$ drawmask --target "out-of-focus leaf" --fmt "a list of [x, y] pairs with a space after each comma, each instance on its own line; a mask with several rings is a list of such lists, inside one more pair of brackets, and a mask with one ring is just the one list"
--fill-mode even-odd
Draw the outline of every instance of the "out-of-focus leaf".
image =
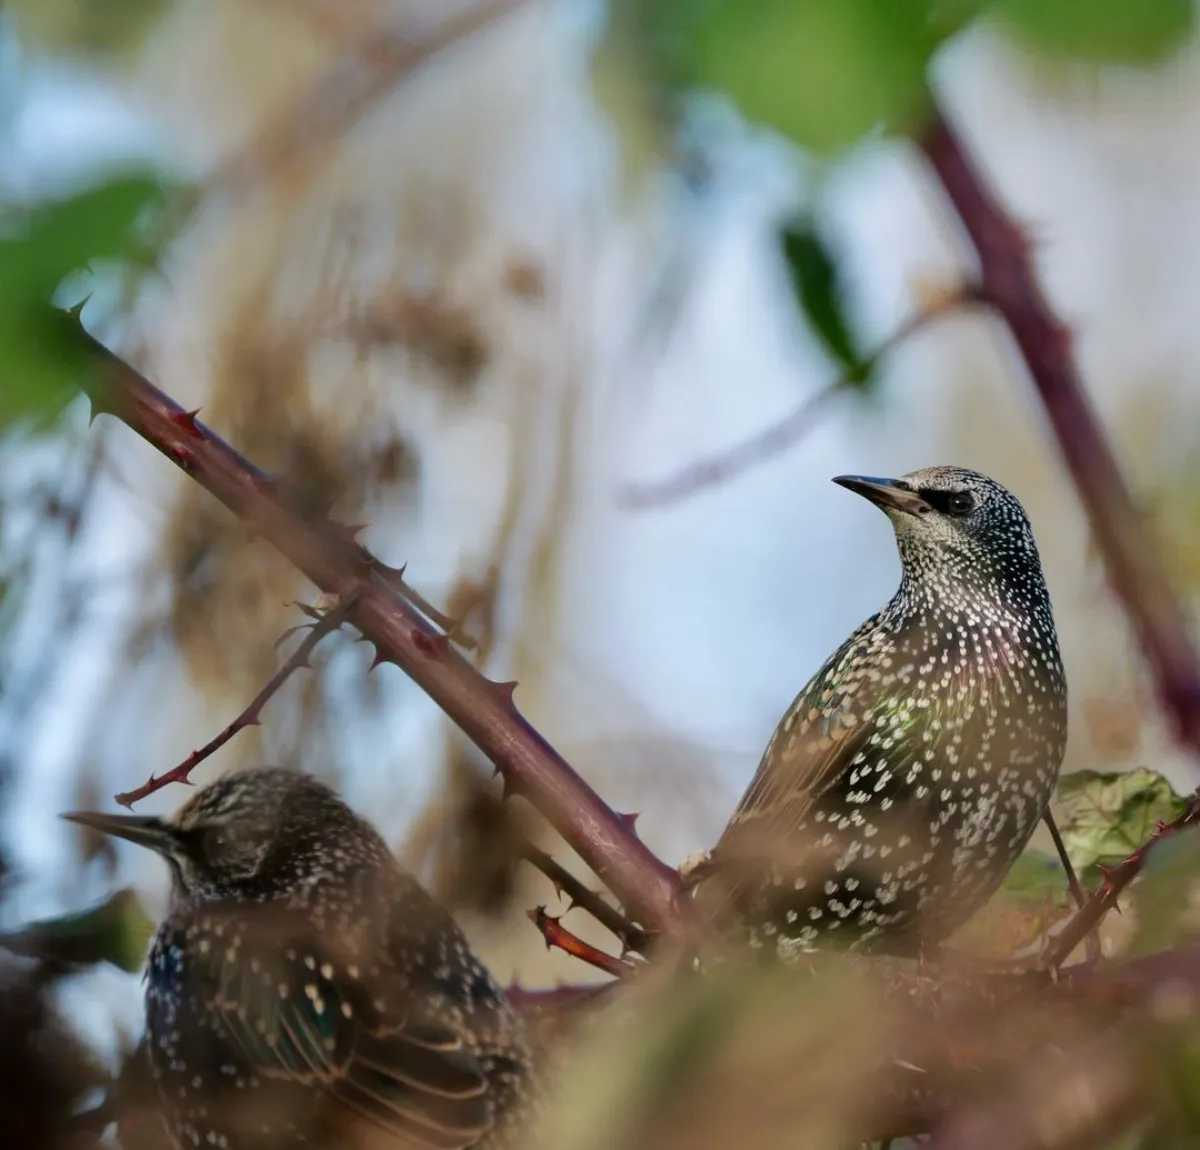
[[976, 10], [969, 0], [657, 0], [652, 29], [659, 56], [675, 80], [692, 87], [719, 89], [732, 97], [746, 116], [769, 125], [820, 152], [840, 149], [876, 129], [911, 130], [919, 123], [927, 104], [925, 69], [938, 44]]
[[1113, 865], [1127, 857], [1151, 837], [1159, 821], [1170, 821], [1182, 813], [1187, 801], [1177, 794], [1164, 777], [1145, 768], [1125, 772], [1080, 771], [1063, 776], [1058, 787], [1058, 799], [1063, 812], [1060, 828], [1067, 851], [1081, 878], [1089, 871], [1095, 876], [1095, 867]]
[[45, 419], [52, 416], [70, 395], [84, 361], [74, 322], [50, 306], [52, 295], [68, 274], [96, 260], [121, 260], [139, 252], [133, 225], [143, 211], [161, 200], [161, 186], [149, 178], [126, 175], [68, 198], [19, 213], [10, 211], [0, 221], [0, 425], [15, 418]]
[[103, 903], [84, 911], [32, 923], [17, 931], [0, 935], [0, 946], [15, 954], [69, 966], [87, 966], [106, 961], [132, 974], [141, 968], [154, 925], [146, 914], [136, 894], [132, 890], [126, 889], [118, 892]]
[[1130, 956], [1153, 953], [1179, 945], [1189, 937], [1195, 937], [1200, 929], [1200, 830], [1193, 828], [1164, 839], [1150, 852], [1132, 897], [1137, 926], [1128, 949]]
[[835, 259], [811, 223], [805, 222], [786, 227], [781, 234], [781, 245], [790, 274], [794, 293], [810, 324], [827, 351], [843, 368], [848, 382], [863, 387], [870, 382], [872, 363], [861, 355], [846, 315], [844, 291]]
[[1099, 62], [1150, 63], [1160, 59], [1187, 41], [1194, 32], [1196, 17], [1194, 0], [997, 0], [993, 9], [997, 21], [1017, 39], [1037, 49]]
[[669, 155], [677, 111], [655, 74], [652, 40], [647, 34], [647, 21], [655, 19], [655, 5], [645, 5], [644, 0], [610, 0], [609, 15], [604, 34], [592, 57], [590, 75], [593, 94], [614, 128], [622, 153], [620, 191], [626, 203], [640, 189], [644, 178], [658, 170]]
[[1065, 874], [1058, 858], [1036, 849], [1028, 849], [1019, 856], [1006, 877], [1001, 890], [1004, 896], [1016, 902], [1041, 905], [1066, 903], [1070, 896]]
[[801, 969], [717, 968], [703, 978], [681, 979], [669, 970], [641, 974], [596, 1023], [584, 1045], [573, 1054], [550, 1113], [539, 1124], [530, 1150], [717, 1150], [749, 1139], [757, 1150], [850, 1145], [865, 1114], [861, 1092], [876, 1088], [874, 1074], [886, 1063], [884, 1034], [889, 1016], [876, 982], [856, 976], [850, 964], [815, 957]]
[[1072, 904], [1064, 871], [1058, 859], [1039, 850], [1029, 849], [1019, 856], [998, 892], [955, 939], [954, 946], [981, 957], [999, 958], [1010, 957], [1036, 943], [1053, 925], [1070, 912]]
[[106, 55], [131, 52], [137, 48], [165, 8], [165, 0], [106, 0], [102, 3], [92, 0], [7, 0], [6, 7], [15, 15], [17, 34], [52, 52], [72, 52], [89, 55]]

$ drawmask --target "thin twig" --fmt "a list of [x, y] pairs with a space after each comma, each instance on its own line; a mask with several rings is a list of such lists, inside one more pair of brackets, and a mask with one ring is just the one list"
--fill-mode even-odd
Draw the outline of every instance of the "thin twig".
[[624, 977], [637, 969], [634, 964], [611, 956], [579, 938], [561, 924], [561, 919], [548, 914], [543, 905], [526, 912], [544, 938], [547, 949], [557, 948], [578, 959], [617, 978]]
[[1191, 797], [1183, 812], [1169, 823], [1160, 823], [1149, 840], [1118, 865], [1105, 871], [1103, 883], [1094, 891], [1081, 910], [1072, 917], [1055, 939], [1047, 960], [1048, 965], [1055, 968], [1061, 965], [1088, 934], [1097, 927], [1107, 912], [1116, 905], [1120, 894], [1141, 871], [1150, 852], [1157, 843], [1181, 830], [1200, 823], [1200, 791]]
[[650, 947], [650, 939], [639, 927], [629, 921], [620, 911], [605, 900], [601, 894], [590, 889], [579, 879], [545, 852], [528, 842], [522, 849], [522, 857], [549, 879], [558, 893], [567, 895], [571, 907], [577, 906], [589, 913], [617, 937], [625, 951], [635, 951], [645, 955]]
[[507, 791], [525, 797], [556, 829], [645, 929], [685, 942], [694, 942], [711, 934], [673, 869], [662, 862], [641, 842], [629, 820], [611, 809], [519, 713], [512, 698], [516, 684], [488, 682], [399, 592], [376, 558], [334, 523], [307, 518], [291, 506], [285, 490], [118, 357], [79, 328], [78, 334], [94, 358], [96, 370], [85, 382], [95, 412], [111, 412], [216, 497], [258, 535], [274, 546], [323, 591], [341, 596], [353, 591], [358, 595], [350, 620], [376, 648], [376, 660], [395, 662], [464, 730], [504, 777]]
[[1026, 237], [998, 203], [950, 124], [935, 106], [932, 121], [920, 144], [978, 255], [980, 295], [1003, 317], [1028, 368], [1108, 569], [1110, 580], [1133, 622], [1163, 707], [1173, 720], [1178, 738], [1200, 754], [1200, 661], [1189, 640], [1190, 628], [1162, 567], [1143, 517], [1138, 513], [1080, 377], [1069, 331], [1055, 316], [1034, 274]]
[[190, 784], [190, 772], [244, 729], [259, 724], [261, 710], [296, 670], [308, 667], [311, 653], [324, 637], [340, 628], [353, 608], [355, 596], [352, 592], [310, 626], [309, 633], [297, 649], [277, 671], [243, 711], [216, 736], [202, 747], [191, 752], [180, 764], [159, 776], [151, 776], [145, 783], [131, 791], [117, 794], [115, 800], [118, 804], [130, 808], [137, 802], [172, 783]]
[[[1078, 878], [1051, 810], [1048, 807], [1043, 817], [1063, 866], [1069, 889], [1078, 909], [1082, 910], [1086, 905], [1087, 897]], [[1101, 957], [1101, 945], [1097, 924], [1096, 928], [1089, 932], [1086, 939], [1088, 960], [1096, 961]]]
[[374, 29], [353, 49], [347, 52], [280, 116], [208, 179], [208, 191], [241, 197], [269, 179], [277, 179], [311, 156], [322, 145], [339, 138], [412, 71], [443, 50], [514, 10], [525, 0], [485, 0], [477, 6], [444, 19], [423, 38], [413, 37], [411, 17], [392, 27]]
[[[668, 505], [713, 486], [730, 481], [749, 470], [781, 455], [793, 447], [814, 428], [817, 417], [831, 400], [854, 385], [854, 378], [847, 374], [804, 399], [792, 413], [738, 444], [691, 465], [666, 479], [627, 485], [617, 498], [620, 506], [640, 510]], [[977, 301], [973, 288], [963, 288], [946, 293], [933, 301], [880, 344], [866, 360], [867, 370], [873, 370], [880, 359], [938, 318]]]

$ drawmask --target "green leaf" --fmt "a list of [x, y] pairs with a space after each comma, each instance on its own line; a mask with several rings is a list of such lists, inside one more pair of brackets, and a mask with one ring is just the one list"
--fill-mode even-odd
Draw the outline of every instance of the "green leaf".
[[71, 395], [84, 361], [75, 321], [50, 306], [54, 294], [67, 276], [97, 260], [112, 261], [127, 259], [139, 253], [134, 224], [146, 209], [162, 200], [160, 184], [146, 177], [124, 176], [65, 199], [20, 212], [9, 211], [0, 220], [0, 425], [17, 418], [51, 419]]
[[848, 146], [873, 130], [913, 130], [920, 122], [927, 107], [926, 68], [938, 44], [976, 10], [971, 0], [737, 0], [657, 0], [653, 29], [659, 57], [677, 83], [727, 92], [747, 117], [770, 125], [805, 146], [824, 152]]
[[863, 387], [870, 381], [873, 363], [861, 355], [846, 315], [844, 290], [834, 258], [811, 223], [805, 222], [787, 226], [781, 233], [781, 246], [789, 271], [794, 293], [811, 326], [827, 351], [843, 367], [848, 382]]
[[15, 16], [17, 34], [52, 52], [75, 52], [86, 55], [124, 54], [137, 49], [166, 6], [164, 0], [105, 0], [104, 4], [91, 0], [8, 0], [5, 5]]
[[1194, 32], [1196, 16], [1194, 0], [996, 0], [993, 10], [997, 22], [1017, 39], [1039, 50], [1099, 62], [1154, 63], [1186, 42]]
[[1064, 814], [1059, 824], [1067, 851], [1082, 880], [1088, 870], [1095, 876], [1094, 867], [1114, 865], [1142, 846], [1153, 834], [1159, 821], [1171, 821], [1183, 812], [1187, 800], [1176, 794], [1164, 777], [1144, 767], [1132, 771], [1106, 773], [1087, 770], [1062, 776], [1058, 790], [1058, 800]]
[[1057, 857], [1035, 849], [1028, 849], [1019, 856], [1006, 877], [1001, 890], [1012, 902], [1029, 906], [1060, 905], [1069, 899], [1069, 892], [1064, 871]]
[[1200, 832], [1193, 828], [1164, 839], [1149, 853], [1141, 875], [1133, 890], [1132, 900], [1137, 926], [1127, 951], [1129, 957], [1154, 953], [1177, 946], [1196, 933], [1195, 911], [1200, 893]]
[[73, 966], [93, 965], [106, 961], [132, 974], [141, 968], [154, 929], [136, 894], [125, 888], [97, 906], [84, 911], [32, 923], [18, 931], [0, 935], [0, 946], [17, 955]]

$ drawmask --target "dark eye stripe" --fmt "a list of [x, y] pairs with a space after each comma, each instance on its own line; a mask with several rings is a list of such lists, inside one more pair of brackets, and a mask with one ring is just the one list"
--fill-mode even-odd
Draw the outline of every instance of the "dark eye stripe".
[[[939, 489], [926, 488], [918, 490], [918, 494], [937, 511], [944, 513], [962, 515], [974, 508], [974, 499], [969, 493], [958, 491], [950, 491]], [[958, 507], [952, 506], [951, 501], [965, 495], [968, 501], [966, 506]]]

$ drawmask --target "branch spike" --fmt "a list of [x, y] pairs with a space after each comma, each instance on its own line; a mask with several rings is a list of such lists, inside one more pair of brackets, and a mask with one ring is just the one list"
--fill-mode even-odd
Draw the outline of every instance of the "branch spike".
[[379, 665], [393, 661], [379, 645], [375, 645], [375, 650], [368, 672], [374, 671]]
[[330, 527], [334, 533], [348, 542], [357, 542], [357, 536], [365, 530], [370, 525], [366, 523], [361, 523], [343, 524], [331, 521]]
[[114, 411], [103, 403], [97, 393], [89, 391], [85, 393], [89, 403], [89, 427], [92, 425], [97, 417], [102, 414], [116, 415]]
[[444, 634], [430, 633], [418, 627], [413, 627], [410, 633], [414, 646], [423, 654], [431, 658], [444, 655], [449, 647], [449, 638]]
[[499, 681], [491, 682], [490, 686], [494, 695], [500, 700], [503, 705], [510, 706], [514, 706], [514, 693], [519, 684], [515, 679], [510, 681]]
[[204, 435], [202, 428], [198, 426], [196, 417], [201, 409], [197, 408], [189, 411], [170, 412], [167, 417], [171, 423], [183, 430], [187, 434], [196, 438], [203, 439]]

